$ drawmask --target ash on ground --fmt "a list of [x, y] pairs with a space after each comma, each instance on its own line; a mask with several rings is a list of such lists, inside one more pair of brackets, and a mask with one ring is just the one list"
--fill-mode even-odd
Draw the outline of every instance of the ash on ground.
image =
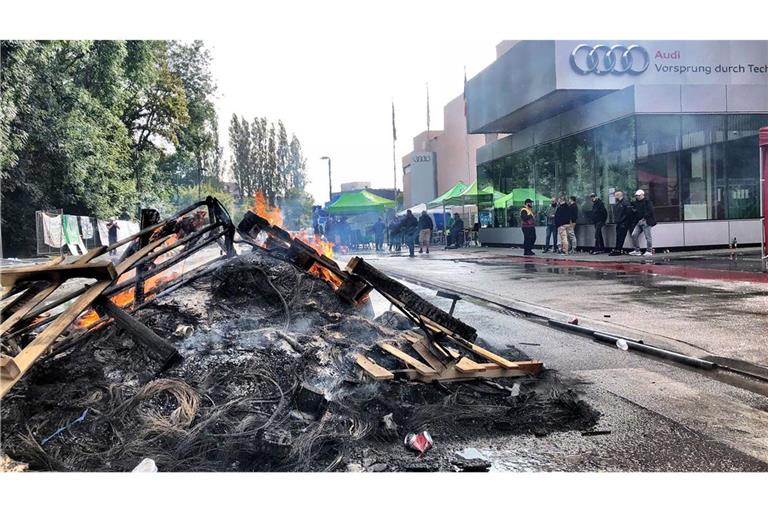
[[[90, 335], [74, 348], [39, 362], [2, 402], [2, 451], [31, 470], [80, 471], [129, 471], [145, 458], [153, 458], [160, 471], [466, 471], [466, 461], [455, 453], [479, 437], [498, 439], [500, 443], [512, 442], [514, 436], [587, 429], [596, 423], [599, 415], [551, 370], [534, 377], [494, 380], [496, 386], [479, 381], [427, 384], [401, 381], [371, 382], [354, 362], [354, 353], [366, 353], [387, 368], [398, 368], [398, 362], [374, 347], [377, 340], [397, 341], [409, 321], [392, 311], [374, 320], [371, 305], [351, 306], [341, 301], [326, 282], [270, 257], [256, 253], [227, 261], [219, 269], [137, 312], [136, 317], [162, 336], [174, 342], [185, 359], [178, 366], [157, 375], [158, 365], [121, 330], [111, 325]], [[429, 430], [436, 446], [421, 457], [406, 450], [403, 441], [406, 434]], [[501, 355], [513, 360], [527, 359], [524, 353], [510, 349]]]

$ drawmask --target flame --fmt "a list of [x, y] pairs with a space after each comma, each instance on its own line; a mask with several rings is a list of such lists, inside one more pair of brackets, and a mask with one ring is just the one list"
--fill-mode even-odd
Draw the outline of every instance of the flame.
[[[144, 282], [144, 288], [145, 298], [151, 298], [149, 292], [164, 283], [175, 279], [181, 276], [179, 272], [168, 269], [158, 274], [147, 278]], [[134, 301], [135, 297], [135, 287], [132, 286], [109, 298], [117, 306], [124, 309], [131, 305]], [[85, 311], [75, 323], [76, 327], [81, 328], [87, 328], [98, 322], [100, 318], [97, 312], [92, 308]], [[176, 251], [175, 250], [159, 255], [153, 262], [157, 265], [173, 256]], [[116, 283], [119, 284], [135, 276], [135, 269], [118, 276]], [[167, 247], [178, 241], [178, 235], [171, 235], [163, 245]]]
[[270, 222], [273, 226], [282, 227], [283, 223], [283, 215], [279, 207], [271, 207], [268, 203], [266, 197], [262, 191], [257, 191], [254, 195], [254, 205], [251, 209], [251, 211]]
[[309, 269], [309, 273], [327, 281], [336, 289], [340, 287], [343, 281], [337, 275], [325, 268], [317, 264], [313, 264]]

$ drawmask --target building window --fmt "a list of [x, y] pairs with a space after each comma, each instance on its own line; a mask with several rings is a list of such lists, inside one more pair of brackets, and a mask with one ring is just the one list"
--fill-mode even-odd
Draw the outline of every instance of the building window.
[[682, 213], [684, 221], [726, 219], [726, 182], [723, 140], [725, 140], [725, 115], [684, 115], [681, 120], [681, 142], [682, 148], [679, 159], [681, 183]]
[[615, 204], [614, 192], [621, 191], [631, 196], [637, 188], [635, 168], [635, 117], [628, 117], [596, 128], [594, 132], [596, 187], [595, 192], [608, 207], [609, 221], [613, 222], [613, 209], [608, 205]]
[[681, 147], [680, 136], [681, 131], [680, 116], [672, 115], [639, 115], [637, 119], [636, 166], [638, 187], [646, 191], [646, 195], [653, 203], [657, 220], [661, 222], [679, 221], [681, 217], [680, 212], [680, 185], [678, 164], [680, 147]]
[[567, 197], [576, 196], [579, 213], [577, 223], [589, 223], [592, 205], [589, 196], [595, 190], [594, 153], [593, 132], [589, 131], [570, 136], [562, 140], [560, 145], [561, 149], [562, 172], [558, 176], [558, 184], [561, 194]]
[[735, 219], [756, 218], [760, 216], [759, 209], [760, 200], [759, 183], [758, 129], [762, 126], [768, 125], [768, 115], [728, 115], [727, 120], [727, 131], [725, 147], [725, 163], [727, 174], [727, 207], [729, 219]]

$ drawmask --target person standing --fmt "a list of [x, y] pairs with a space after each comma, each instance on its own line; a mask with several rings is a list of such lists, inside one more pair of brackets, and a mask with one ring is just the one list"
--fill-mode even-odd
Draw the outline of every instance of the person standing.
[[419, 235], [419, 243], [420, 247], [419, 252], [421, 255], [426, 249], [426, 254], [429, 254], [429, 249], [432, 233], [434, 226], [432, 220], [425, 210], [421, 214], [418, 221]]
[[544, 214], [546, 222], [546, 233], [544, 253], [550, 252], [550, 236], [552, 241], [552, 251], [556, 253], [558, 249], [557, 238], [557, 226], [555, 220], [555, 214], [558, 206], [557, 199], [558, 198], [552, 197], [550, 205], [545, 209]]
[[453, 213], [453, 222], [450, 227], [450, 231], [448, 240], [448, 244], [445, 249], [460, 248], [463, 244], [464, 227], [464, 223], [459, 214], [460, 213]]
[[416, 235], [418, 228], [418, 221], [413, 214], [411, 210], [407, 210], [406, 215], [401, 224], [401, 231], [405, 242], [408, 247], [410, 257], [415, 257], [414, 249]]
[[400, 224], [397, 220], [397, 218], [393, 218], [388, 227], [389, 244], [388, 248], [390, 252], [394, 250], [399, 253], [401, 247]]
[[602, 200], [593, 193], [589, 195], [593, 204], [591, 217], [595, 230], [595, 243], [594, 248], [589, 254], [597, 254], [605, 252], [605, 247], [603, 235], [603, 228], [607, 219], [607, 210]]
[[[634, 256], [645, 255], [653, 255], [654, 251], [652, 243], [652, 227], [656, 225], [655, 215], [653, 205], [650, 200], [645, 198], [645, 193], [641, 188], [635, 192], [635, 200], [632, 205], [632, 210], [637, 223], [634, 228], [631, 235], [634, 250], [629, 254]], [[644, 253], [640, 253], [639, 242], [639, 237], [641, 233], [644, 235], [647, 247]]]
[[533, 199], [525, 199], [524, 206], [520, 211], [521, 223], [524, 240], [524, 255], [529, 256], [535, 255], [532, 249], [533, 249], [536, 239], [535, 224], [535, 216], [532, 208], [533, 206]]
[[[118, 239], [118, 231], [120, 228], [117, 221], [114, 217], [111, 217], [109, 221], [106, 225], [108, 232], [108, 240], [110, 246], [116, 243]], [[115, 256], [117, 253], [116, 249], [112, 249], [110, 252], [110, 256]]]
[[557, 209], [555, 213], [555, 223], [560, 241], [560, 254], [567, 254], [570, 248], [568, 233], [567, 229], [571, 219], [571, 207], [567, 204], [564, 196], [561, 196]]
[[613, 206], [614, 220], [616, 227], [616, 239], [615, 248], [611, 251], [610, 256], [618, 256], [623, 254], [623, 248], [627, 233], [632, 221], [632, 215], [630, 207], [624, 199], [624, 195], [622, 191], [616, 191], [614, 195], [616, 202]]
[[380, 216], [375, 224], [374, 224], [372, 229], [374, 234], [375, 250], [378, 252], [383, 250], [384, 233], [386, 229], [385, 225]]
[[577, 200], [576, 196], [570, 196], [568, 203], [570, 210], [570, 221], [567, 227], [567, 234], [569, 242], [570, 247], [569, 254], [574, 254], [577, 246], [577, 241], [575, 233], [575, 229], [578, 216], [578, 209]]

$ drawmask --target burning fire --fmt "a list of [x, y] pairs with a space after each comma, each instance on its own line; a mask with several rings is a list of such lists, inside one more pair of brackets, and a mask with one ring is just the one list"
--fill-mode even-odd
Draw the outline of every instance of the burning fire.
[[[270, 222], [273, 226], [282, 227], [284, 218], [280, 208], [270, 206], [263, 192], [257, 191], [254, 197], [254, 205], [251, 209], [251, 211]], [[297, 232], [291, 232], [292, 236], [312, 247], [317, 253], [330, 259], [333, 259], [334, 253], [334, 243], [323, 240], [321, 236], [317, 234], [311, 237], [307, 234], [306, 230], [303, 229]], [[342, 280], [332, 272], [319, 265], [315, 264], [309, 269], [309, 273], [314, 275], [331, 283], [334, 288], [338, 288], [342, 284]]]
[[[150, 297], [149, 292], [164, 283], [175, 279], [181, 276], [179, 272], [168, 269], [158, 274], [147, 278], [144, 282], [144, 291], [146, 299]], [[135, 294], [135, 287], [132, 286], [109, 298], [118, 307], [125, 309], [134, 302]], [[97, 312], [92, 308], [85, 311], [75, 323], [76, 327], [81, 328], [87, 328], [98, 322], [100, 318]], [[154, 261], [155, 265], [158, 265], [171, 257], [177, 250], [173, 250], [158, 256]], [[135, 270], [123, 274], [118, 278], [117, 283], [121, 283], [135, 276]], [[178, 236], [174, 234], [170, 236], [163, 245], [167, 247], [178, 241]]]
[[254, 213], [269, 221], [273, 226], [282, 227], [283, 221], [283, 216], [279, 207], [271, 207], [268, 203], [266, 197], [262, 191], [257, 191], [254, 196], [254, 205], [251, 209]]

